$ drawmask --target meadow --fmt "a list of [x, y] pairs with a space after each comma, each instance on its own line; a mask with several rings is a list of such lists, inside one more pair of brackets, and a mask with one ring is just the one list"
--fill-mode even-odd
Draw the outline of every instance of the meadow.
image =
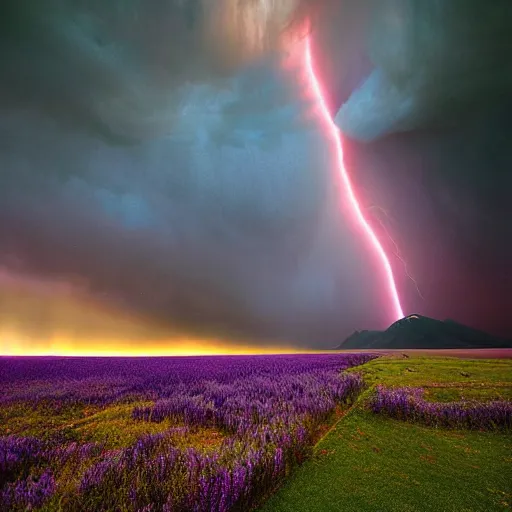
[[467, 511], [508, 510], [512, 502], [512, 361], [503, 360], [464, 360], [449, 358], [359, 353], [333, 353], [308, 355], [232, 356], [176, 358], [0, 358], [0, 510], [85, 511], [295, 511], [412, 510]]
[[[323, 511], [420, 512], [487, 512], [512, 510], [512, 359], [465, 359], [407, 355], [399, 353], [374, 360], [363, 366], [360, 371], [367, 386], [354, 405], [314, 448], [312, 457], [296, 470], [262, 508], [262, 512]], [[500, 410], [497, 423], [488, 422], [487, 413], [497, 405], [506, 411], [505, 417]], [[459, 420], [461, 408], [477, 413], [471, 425]], [[437, 421], [438, 415], [434, 414], [431, 422], [423, 413], [426, 400], [426, 410], [442, 411], [446, 421]], [[390, 399], [383, 404], [381, 390], [389, 390], [385, 397]]]

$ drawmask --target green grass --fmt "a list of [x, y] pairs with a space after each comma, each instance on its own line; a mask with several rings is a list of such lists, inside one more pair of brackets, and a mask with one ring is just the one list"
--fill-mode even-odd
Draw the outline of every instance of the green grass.
[[370, 362], [359, 368], [353, 368], [347, 371], [362, 372], [367, 383], [371, 385], [378, 384], [389, 386], [433, 386], [444, 385], [466, 387], [487, 387], [491, 389], [504, 386], [512, 387], [512, 360], [473, 359], [465, 359], [434, 357], [414, 357], [404, 358], [400, 356], [385, 356]]
[[476, 400], [481, 401], [504, 400], [512, 401], [512, 386], [490, 387], [484, 387], [480, 388], [467, 386], [465, 387], [435, 387], [427, 388], [425, 392], [425, 397], [427, 400], [439, 402], [448, 402], [462, 400]]
[[[448, 512], [485, 512], [510, 510], [512, 506], [512, 439], [510, 434], [484, 432], [454, 431], [424, 427], [377, 416], [367, 410], [364, 405], [371, 391], [370, 387], [352, 409], [316, 446], [313, 458], [294, 471], [275, 495], [261, 508], [261, 512], [319, 512], [342, 511], [409, 512], [417, 511]], [[353, 371], [362, 371], [371, 387], [380, 384], [388, 386], [428, 386], [431, 399], [458, 399], [462, 396], [481, 399], [509, 398], [512, 385], [512, 362], [501, 360], [463, 360], [448, 358], [411, 357], [407, 359], [392, 357], [381, 358]]]
[[84, 418], [91, 413], [92, 408], [83, 406], [69, 406], [58, 411], [58, 412], [44, 404], [39, 404], [35, 406], [24, 402], [19, 402], [9, 405], [0, 406], [0, 436], [11, 435], [33, 436], [43, 439], [47, 439], [55, 435], [58, 431], [67, 432], [67, 426], [78, 419]]
[[[62, 408], [57, 412], [53, 409], [42, 404], [35, 407], [25, 403], [17, 403], [0, 408], [0, 436], [9, 435], [33, 436], [42, 439], [58, 438], [59, 440], [76, 441], [81, 443], [90, 442], [102, 443], [106, 449], [117, 449], [133, 445], [141, 436], [165, 431], [172, 427], [183, 426], [166, 420], [159, 423], [135, 421], [130, 417], [134, 406], [141, 406], [150, 405], [150, 402], [139, 402], [113, 404], [103, 408], [92, 406], [68, 406]], [[183, 440], [184, 446], [192, 446], [209, 450], [219, 445], [223, 437], [222, 433], [216, 429], [206, 428], [194, 428]]]

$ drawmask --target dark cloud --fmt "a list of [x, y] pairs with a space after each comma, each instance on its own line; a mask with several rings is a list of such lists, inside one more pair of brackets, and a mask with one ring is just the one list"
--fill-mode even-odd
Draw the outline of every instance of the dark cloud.
[[345, 133], [361, 140], [373, 140], [388, 133], [412, 130], [428, 123], [445, 124], [466, 116], [468, 108], [473, 111], [490, 108], [502, 102], [504, 97], [512, 98], [512, 68], [509, 57], [512, 45], [509, 34], [512, 23], [512, 8], [508, 0], [493, 0], [485, 4], [477, 0], [430, 1], [414, 0], [385, 0], [376, 2], [369, 18], [368, 54], [374, 67], [338, 111], [336, 121]]
[[[474, 81], [475, 59], [497, 50], [487, 31], [480, 32], [457, 69], [458, 39], [452, 35], [452, 19], [440, 16], [438, 2], [432, 2], [432, 19], [442, 25], [435, 40], [451, 49], [441, 66], [453, 67], [445, 90], [436, 84], [445, 74], [423, 32], [414, 53], [403, 52], [423, 12], [415, 2], [385, 2], [389, 16], [375, 26], [373, 1], [281, 2], [276, 12], [264, 8], [277, 2], [218, 2], [215, 12], [205, 3], [189, 1], [69, 2], [6, 1], [0, 8], [0, 55], [4, 64], [0, 73], [0, 265], [12, 273], [47, 282], [78, 280], [83, 294], [141, 316], [154, 337], [189, 335], [318, 346], [334, 345], [354, 328], [384, 326], [392, 315], [379, 268], [346, 211], [338, 185], [330, 146], [314, 113], [300, 59], [300, 21], [313, 14], [312, 38], [334, 112], [341, 103], [358, 114], [346, 132], [378, 134], [418, 126], [421, 130], [388, 137], [368, 145], [347, 141], [347, 162], [378, 230], [384, 225], [397, 242], [426, 298], [420, 301], [398, 260], [393, 262], [407, 308], [467, 320], [482, 307], [478, 300], [464, 302], [465, 287], [479, 290], [474, 294], [493, 298], [494, 310], [501, 311], [505, 303], [496, 284], [509, 269], [510, 235], [506, 220], [511, 214], [505, 195], [510, 191], [509, 109], [478, 98], [505, 90], [508, 70], [498, 54], [493, 64], [503, 66], [488, 81]], [[399, 104], [413, 94], [417, 108], [397, 124], [390, 123], [389, 109], [371, 117], [372, 103], [358, 101], [367, 86], [357, 89], [375, 67], [385, 70]], [[10, 305], [7, 293], [1, 299], [3, 319], [24, 314], [26, 332], [36, 332], [46, 313], [32, 316]], [[474, 87], [464, 87], [443, 128], [424, 128], [444, 110], [446, 98], [458, 92], [466, 74]], [[82, 320], [76, 322], [92, 336], [115, 328], [109, 317], [86, 328]], [[496, 0], [486, 14], [503, 25], [504, 4]], [[496, 313], [483, 314], [481, 324], [497, 327]], [[477, 112], [461, 113], [460, 105], [478, 105]], [[389, 23], [402, 23], [399, 33], [389, 32]], [[45, 328], [62, 321], [50, 315]], [[386, 55], [384, 42], [396, 36]], [[458, 31], [468, 38], [459, 16]], [[477, 11], [463, 12], [468, 21]], [[477, 284], [467, 276], [482, 275]], [[281, 51], [287, 40], [288, 58]], [[386, 91], [369, 99], [385, 98]], [[428, 49], [428, 59], [418, 59]]]
[[[367, 144], [347, 143], [350, 169], [368, 207], [368, 214], [383, 240], [389, 240], [389, 234], [397, 242], [401, 257], [393, 262], [407, 309], [439, 317], [450, 316], [495, 332], [511, 333], [512, 324], [509, 320], [512, 258], [512, 207], [508, 198], [512, 189], [511, 161], [512, 66], [508, 57], [512, 47], [509, 35], [512, 24], [512, 9], [509, 1], [497, 0], [483, 4], [476, 0], [464, 0], [424, 2], [420, 0], [387, 0], [362, 5], [358, 13], [359, 24], [367, 35], [345, 33], [316, 38], [322, 73], [330, 78], [332, 111], [345, 134]], [[404, 279], [404, 263], [419, 284], [423, 300], [410, 279]], [[395, 243], [388, 242], [387, 251], [396, 252]], [[342, 59], [331, 48], [338, 48]]]

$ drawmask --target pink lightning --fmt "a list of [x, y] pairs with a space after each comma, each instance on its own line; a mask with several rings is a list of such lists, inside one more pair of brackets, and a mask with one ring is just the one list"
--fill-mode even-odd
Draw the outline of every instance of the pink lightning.
[[348, 199], [353, 210], [356, 218], [366, 234], [372, 246], [380, 260], [384, 268], [388, 285], [394, 308], [395, 321], [404, 317], [392, 269], [388, 258], [381, 244], [363, 214], [355, 194], [347, 171], [344, 164], [343, 148], [340, 131], [334, 122], [331, 116], [318, 79], [313, 67], [310, 37], [306, 39], [305, 64], [309, 80], [320, 109], [321, 114], [328, 128], [335, 145], [339, 169], [339, 173], [347, 193]]

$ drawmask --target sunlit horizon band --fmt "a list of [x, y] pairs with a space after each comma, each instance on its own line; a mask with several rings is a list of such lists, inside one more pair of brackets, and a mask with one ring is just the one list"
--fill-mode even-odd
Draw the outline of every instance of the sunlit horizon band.
[[138, 340], [139, 345], [126, 346], [126, 340], [71, 340], [62, 335], [53, 339], [35, 343], [24, 338], [12, 336], [0, 336], [0, 357], [20, 357], [24, 356], [35, 357], [184, 357], [234, 355], [254, 355], [291, 354], [331, 352], [327, 349], [311, 349], [295, 347], [288, 344], [274, 345], [250, 345], [238, 342], [230, 343], [220, 340], [171, 339], [167, 340]]

